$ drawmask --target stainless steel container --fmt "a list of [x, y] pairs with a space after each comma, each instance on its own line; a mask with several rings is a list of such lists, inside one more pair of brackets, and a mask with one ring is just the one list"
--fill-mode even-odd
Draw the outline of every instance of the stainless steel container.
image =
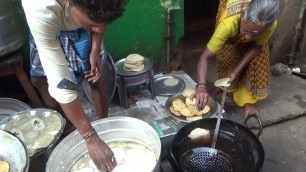
[[[134, 141], [142, 144], [153, 150], [157, 158], [157, 162], [155, 168], [151, 170], [155, 172], [160, 172], [160, 164], [161, 144], [160, 139], [158, 135], [154, 129], [147, 123], [141, 120], [135, 118], [127, 117], [112, 117], [103, 119], [92, 122], [92, 124], [102, 140], [103, 140], [107, 143], [118, 141]], [[85, 155], [87, 152], [86, 144], [78, 131], [74, 131], [74, 132], [70, 134], [58, 144], [52, 152], [48, 160], [46, 167], [46, 172], [66, 172], [70, 170], [75, 162], [81, 157]]]
[[0, 129], [0, 159], [3, 161], [9, 162], [8, 163], [10, 167], [10, 172], [27, 172], [29, 167], [29, 156], [28, 151], [26, 147], [20, 139], [19, 139], [13, 135], [5, 131]]

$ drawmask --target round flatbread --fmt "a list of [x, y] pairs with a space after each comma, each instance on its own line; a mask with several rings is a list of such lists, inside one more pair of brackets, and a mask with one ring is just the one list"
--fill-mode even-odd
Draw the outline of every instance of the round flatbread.
[[191, 100], [191, 98], [190, 97], [186, 97], [185, 102], [187, 106], [190, 105], [195, 105], [196, 101], [196, 99], [195, 98]]
[[208, 105], [204, 105], [206, 106], [201, 110], [202, 115], [206, 114], [210, 111], [210, 107]]
[[164, 84], [167, 86], [172, 87], [178, 85], [179, 81], [179, 80], [174, 78], [170, 78], [165, 80], [164, 79]]
[[183, 108], [186, 108], [186, 106], [184, 102], [180, 99], [175, 99], [172, 103], [172, 105], [174, 109], [174, 110], [179, 111]]
[[231, 79], [227, 77], [225, 78], [220, 79], [216, 81], [215, 80], [214, 86], [219, 87], [226, 87], [230, 86], [230, 83], [227, 82]]
[[181, 116], [181, 113], [178, 111], [174, 110], [173, 106], [170, 107], [170, 112], [177, 116]]
[[195, 116], [195, 114], [194, 113], [190, 111], [188, 107], [184, 107], [186, 108], [182, 108], [180, 111], [181, 114], [186, 117], [189, 116], [190, 117], [191, 116]]
[[131, 63], [135, 62], [142, 61], [144, 60], [144, 57], [138, 54], [131, 54], [127, 56], [125, 60], [128, 62], [133, 62]]
[[186, 119], [188, 121], [194, 121], [199, 120], [204, 118], [201, 116], [190, 116], [192, 117], [187, 116]]
[[144, 69], [144, 64], [142, 64], [142, 65], [136, 68], [137, 67], [133, 68], [129, 68], [125, 66], [123, 66], [123, 69], [126, 71], [132, 72], [136, 72], [141, 70]]
[[0, 160], [0, 172], [9, 172], [10, 171], [10, 167], [8, 162], [6, 161], [4, 161]]
[[195, 128], [197, 129], [192, 130], [190, 134], [187, 136], [192, 139], [205, 136], [210, 136], [210, 131], [205, 129], [199, 128]]
[[187, 106], [191, 114], [192, 113], [194, 115], [202, 115], [202, 113], [196, 109], [195, 105], [190, 104], [190, 105]]
[[191, 97], [191, 95], [195, 94], [195, 89], [193, 88], [186, 88], [182, 91], [182, 95], [185, 97]]

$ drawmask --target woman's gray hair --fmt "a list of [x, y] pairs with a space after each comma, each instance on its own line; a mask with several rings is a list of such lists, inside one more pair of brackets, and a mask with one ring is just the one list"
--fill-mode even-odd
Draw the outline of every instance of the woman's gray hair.
[[277, 17], [279, 13], [280, 9], [279, 0], [252, 0], [247, 6], [243, 17], [244, 21], [251, 21], [257, 25], [264, 26], [262, 27], [267, 27], [273, 24]]

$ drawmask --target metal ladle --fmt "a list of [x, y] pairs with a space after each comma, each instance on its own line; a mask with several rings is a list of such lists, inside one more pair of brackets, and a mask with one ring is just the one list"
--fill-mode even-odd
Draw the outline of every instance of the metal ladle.
[[215, 149], [216, 144], [219, 131], [221, 119], [222, 113], [224, 106], [226, 95], [227, 87], [224, 87], [222, 95], [221, 104], [219, 112], [217, 117], [217, 121], [216, 126], [213, 137], [212, 145], [211, 147]]
[[[235, 171], [235, 164], [230, 156], [223, 152], [223, 151], [215, 149], [216, 144], [219, 131], [222, 113], [226, 96], [227, 87], [231, 85], [226, 82], [221, 82], [221, 85], [218, 83], [220, 80], [215, 81], [215, 86], [219, 87], [223, 86], [224, 87], [222, 97], [220, 110], [218, 114], [218, 117], [214, 134], [211, 148], [205, 147], [200, 147], [189, 150], [183, 154], [181, 158], [180, 159], [180, 165], [183, 171], [190, 172], [231, 172]], [[229, 78], [225, 78], [228, 80], [229, 80]], [[223, 78], [222, 80], [226, 79], [224, 78]]]

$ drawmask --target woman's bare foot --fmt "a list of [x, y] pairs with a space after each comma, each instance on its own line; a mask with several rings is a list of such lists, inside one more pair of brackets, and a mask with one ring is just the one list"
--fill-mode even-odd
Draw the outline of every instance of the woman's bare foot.
[[258, 112], [254, 105], [252, 104], [247, 104], [245, 105], [244, 106], [244, 114], [246, 118], [248, 115], [254, 114], [258, 114]]

